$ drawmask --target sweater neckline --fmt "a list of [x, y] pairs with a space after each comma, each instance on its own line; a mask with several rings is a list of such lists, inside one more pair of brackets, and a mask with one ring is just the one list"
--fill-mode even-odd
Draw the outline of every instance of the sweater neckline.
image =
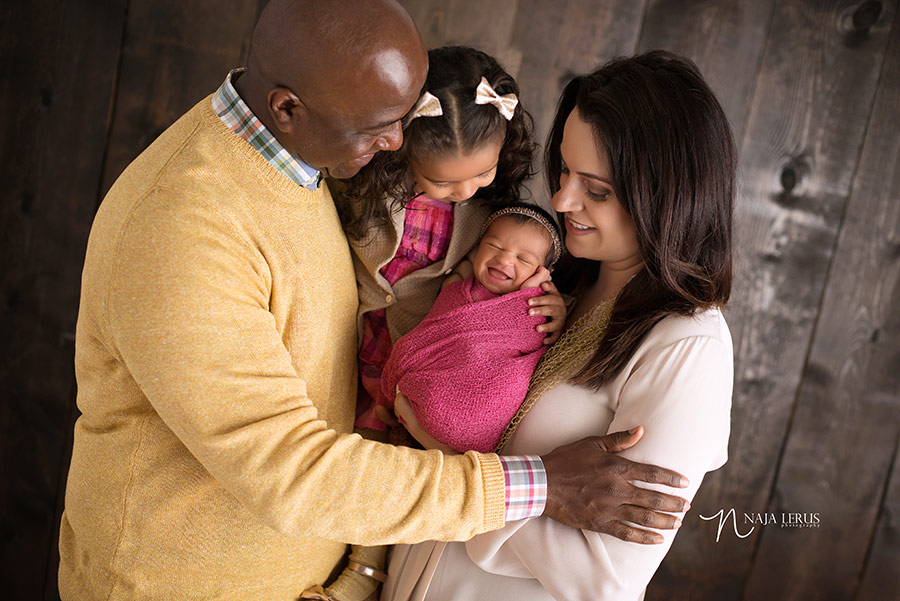
[[200, 102], [199, 115], [201, 123], [208, 128], [221, 142], [226, 153], [238, 157], [251, 168], [256, 170], [255, 175], [264, 182], [273, 192], [287, 200], [294, 202], [315, 199], [326, 190], [324, 180], [317, 190], [310, 190], [296, 183], [266, 160], [260, 152], [226, 126], [215, 112], [212, 106], [212, 94]]

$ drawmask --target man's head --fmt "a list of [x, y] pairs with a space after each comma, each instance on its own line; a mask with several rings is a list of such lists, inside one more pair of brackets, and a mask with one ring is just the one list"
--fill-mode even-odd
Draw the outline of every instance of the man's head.
[[331, 177], [351, 178], [377, 151], [396, 150], [402, 143], [401, 120], [417, 100], [427, 74], [427, 53], [418, 31], [407, 13], [394, 0], [271, 0], [262, 13], [253, 33], [248, 70], [235, 83], [243, 99], [289, 152]]

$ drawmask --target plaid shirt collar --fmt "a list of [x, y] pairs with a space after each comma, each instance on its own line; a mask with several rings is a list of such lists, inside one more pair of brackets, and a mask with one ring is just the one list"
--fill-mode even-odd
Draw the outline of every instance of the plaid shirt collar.
[[319, 171], [289, 153], [254, 114], [238, 94], [232, 83], [232, 77], [246, 69], [235, 69], [230, 72], [221, 86], [212, 97], [212, 105], [213, 109], [225, 125], [261, 153], [272, 166], [297, 184], [311, 190], [317, 190], [323, 176]]

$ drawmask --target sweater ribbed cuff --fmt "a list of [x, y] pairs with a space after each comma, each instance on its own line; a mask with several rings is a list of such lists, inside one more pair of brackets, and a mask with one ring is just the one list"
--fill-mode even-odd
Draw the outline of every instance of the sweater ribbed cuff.
[[505, 476], [500, 458], [493, 454], [480, 455], [485, 493], [485, 512], [484, 525], [485, 531], [494, 530], [505, 526], [506, 504]]

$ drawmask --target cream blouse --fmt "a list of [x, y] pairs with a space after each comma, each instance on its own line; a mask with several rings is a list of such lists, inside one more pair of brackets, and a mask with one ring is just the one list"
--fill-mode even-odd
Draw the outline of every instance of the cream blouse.
[[[510, 454], [544, 454], [563, 444], [585, 437], [644, 426], [645, 434], [637, 445], [621, 453], [627, 458], [676, 470], [690, 479], [690, 486], [674, 493], [692, 500], [705, 474], [722, 466], [727, 458], [733, 374], [732, 339], [720, 310], [709, 310], [692, 317], [667, 317], [655, 326], [619, 375], [597, 392], [562, 382], [544, 394], [524, 417], [503, 452]], [[568, 527], [544, 517], [508, 523], [504, 528], [477, 536], [466, 543], [426, 543], [395, 548], [382, 601], [490, 599], [501, 601], [550, 600], [639, 600], [643, 592], [673, 542], [676, 531], [660, 531], [665, 543], [650, 546], [626, 542], [611, 536]], [[672, 492], [664, 486], [643, 484], [647, 487]]]

